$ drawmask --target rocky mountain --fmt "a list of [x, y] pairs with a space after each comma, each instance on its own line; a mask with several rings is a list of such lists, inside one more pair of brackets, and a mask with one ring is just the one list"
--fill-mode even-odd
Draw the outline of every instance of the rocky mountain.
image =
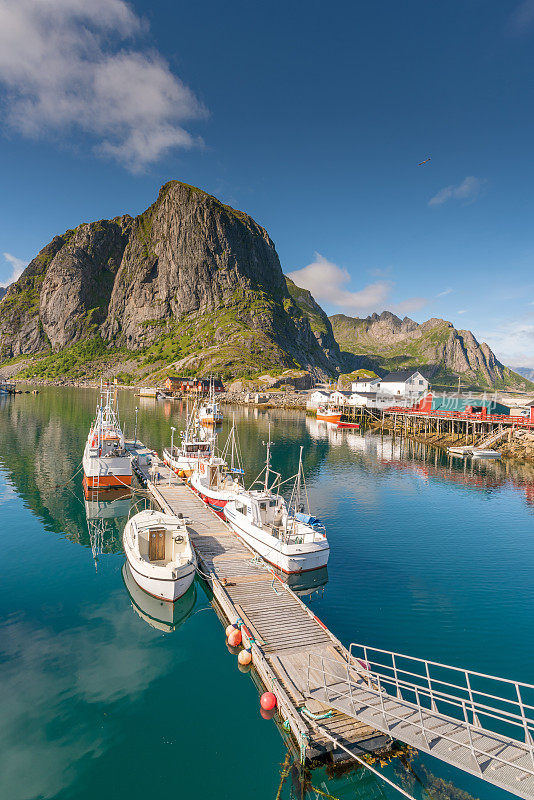
[[513, 367], [513, 370], [517, 373], [528, 379], [530, 381], [534, 381], [534, 368], [526, 367]]
[[7, 288], [3, 287], [0, 287], [0, 302], [5, 295], [7, 291]]
[[122, 216], [81, 225], [56, 237], [35, 257], [18, 280], [10, 286], [0, 305], [0, 360], [35, 355], [25, 373], [29, 375], [69, 373], [73, 378], [83, 375], [82, 364], [92, 357], [126, 359], [136, 375], [154, 374], [163, 369], [202, 374], [220, 373], [227, 377], [293, 367], [306, 369], [317, 375], [330, 375], [341, 369], [341, 357], [326, 316], [318, 306], [284, 278], [276, 250], [267, 232], [245, 213], [233, 209], [202, 190], [174, 180], [162, 186], [157, 201], [138, 217]]
[[389, 370], [423, 367], [434, 385], [450, 386], [455, 384], [459, 376], [464, 386], [500, 388], [508, 387], [529, 388], [529, 381], [511, 370], [499, 361], [486, 343], [479, 343], [470, 331], [456, 329], [449, 321], [434, 318], [420, 324], [407, 317], [401, 319], [390, 312], [386, 311], [379, 315], [375, 313], [366, 318], [353, 318], [340, 314], [330, 317], [334, 335], [342, 350], [357, 358], [351, 368], [365, 367], [383, 374]]
[[298, 287], [291, 279], [286, 276], [285, 279], [288, 290], [293, 300], [308, 319], [311, 329], [321, 348], [334, 364], [343, 364], [343, 358], [338, 344], [334, 336], [331, 322], [325, 312], [318, 304], [308, 290]]

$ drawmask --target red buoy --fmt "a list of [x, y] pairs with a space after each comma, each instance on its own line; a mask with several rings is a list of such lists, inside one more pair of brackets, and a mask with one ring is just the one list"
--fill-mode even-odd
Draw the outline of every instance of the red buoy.
[[277, 704], [277, 699], [275, 695], [271, 692], [266, 692], [261, 696], [260, 703], [262, 708], [266, 711], [270, 711], [275, 709]]
[[241, 644], [242, 638], [241, 631], [238, 629], [234, 629], [236, 630], [231, 631], [228, 637], [228, 644], [235, 647]]

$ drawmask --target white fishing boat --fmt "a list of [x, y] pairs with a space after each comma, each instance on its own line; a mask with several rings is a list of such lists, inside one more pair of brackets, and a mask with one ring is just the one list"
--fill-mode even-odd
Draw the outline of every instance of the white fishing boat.
[[243, 479], [244, 471], [241, 467], [241, 462], [234, 420], [226, 443], [220, 456], [214, 455], [208, 458], [199, 458], [196, 466], [190, 478], [190, 484], [193, 489], [206, 504], [216, 512], [221, 514], [227, 502], [239, 491], [243, 489]]
[[186, 430], [181, 432], [181, 444], [177, 446], [171, 440], [171, 447], [163, 449], [163, 460], [179, 477], [190, 477], [197, 466], [199, 459], [208, 459], [212, 456], [214, 447], [214, 440], [199, 423], [195, 405], [191, 413], [187, 415]]
[[119, 422], [117, 402], [113, 399], [111, 387], [101, 388], [100, 402], [97, 407], [95, 418], [91, 426], [85, 447], [82, 461], [85, 487], [90, 489], [131, 486], [132, 470], [131, 458], [124, 445], [124, 438]]
[[123, 534], [123, 546], [134, 581], [146, 592], [168, 602], [174, 602], [187, 591], [194, 579], [196, 566], [196, 558], [190, 541], [185, 518], [166, 514], [153, 510], [145, 510], [134, 515], [126, 523]]
[[209, 403], [204, 404], [200, 407], [198, 415], [200, 424], [207, 426], [212, 426], [221, 424], [223, 420], [223, 414], [220, 409], [219, 404], [214, 401], [210, 401]]
[[473, 448], [470, 446], [451, 446], [447, 448], [447, 452], [452, 455], [461, 457], [465, 457], [472, 454]]
[[501, 453], [492, 449], [488, 449], [472, 448], [472, 454], [473, 458], [480, 458], [501, 459]]
[[[316, 517], [304, 512], [304, 507], [300, 501], [302, 488], [307, 496], [302, 469], [302, 447], [300, 451], [299, 464], [289, 505], [279, 493], [280, 475], [270, 469], [270, 449], [271, 443], [269, 438], [264, 480], [262, 489], [241, 490], [224, 506], [224, 514], [233, 531], [266, 561], [287, 574], [309, 571], [326, 567], [329, 555], [329, 545], [324, 527]], [[276, 477], [269, 487], [270, 474]]]

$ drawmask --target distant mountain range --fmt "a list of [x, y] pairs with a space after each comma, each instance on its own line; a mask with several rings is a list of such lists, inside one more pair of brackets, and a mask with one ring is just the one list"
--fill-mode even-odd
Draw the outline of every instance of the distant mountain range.
[[363, 318], [353, 318], [340, 314], [330, 317], [334, 336], [342, 351], [350, 353], [357, 358], [356, 367], [369, 368], [378, 374], [397, 369], [420, 368], [435, 386], [454, 386], [460, 377], [463, 386], [501, 388], [534, 388], [524, 376], [513, 371], [499, 361], [486, 343], [479, 343], [470, 331], [457, 329], [448, 321], [434, 317], [420, 325], [408, 317], [401, 319], [389, 311]]
[[475, 386], [526, 386], [529, 382], [500, 363], [486, 344], [478, 344], [469, 331], [458, 331], [445, 320], [430, 320], [422, 325], [386, 312], [363, 319], [337, 315], [329, 318], [309, 293], [284, 276], [275, 247], [267, 232], [245, 213], [231, 208], [202, 190], [174, 180], [163, 185], [156, 202], [136, 218], [126, 215], [81, 225], [54, 238], [30, 263], [20, 278], [0, 296], [0, 363], [9, 363], [10, 372], [27, 378], [78, 379], [117, 372], [127, 381], [159, 381], [168, 373], [247, 377], [289, 369], [307, 370], [317, 377], [335, 376], [365, 365], [378, 373], [394, 368], [423, 366], [429, 368], [434, 380], [454, 384], [458, 375]]
[[513, 367], [514, 371], [528, 379], [530, 381], [534, 381], [534, 368], [526, 367]]

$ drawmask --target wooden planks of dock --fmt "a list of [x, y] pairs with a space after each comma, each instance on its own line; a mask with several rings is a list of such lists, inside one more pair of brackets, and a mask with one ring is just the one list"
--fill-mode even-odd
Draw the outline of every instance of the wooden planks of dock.
[[[391, 738], [369, 725], [310, 697], [307, 686], [309, 654], [339, 659], [340, 664], [345, 664], [350, 655], [336, 638], [288, 586], [234, 534], [227, 524], [205, 505], [189, 487], [174, 475], [168, 475], [162, 463], [157, 463], [160, 479], [157, 485], [150, 480], [147, 472], [147, 488], [156, 503], [166, 512], [183, 515], [191, 520], [188, 528], [197, 556], [201, 573], [209, 585], [217, 603], [229, 622], [241, 620], [250, 639], [254, 667], [266, 688], [275, 692], [280, 712], [293, 735], [294, 743], [302, 758], [323, 758], [335, 749], [331, 737], [355, 754], [361, 754], [389, 748]], [[345, 751], [339, 749], [333, 755], [335, 760], [349, 758]], [[310, 712], [308, 716], [302, 713], [305, 708]]]

